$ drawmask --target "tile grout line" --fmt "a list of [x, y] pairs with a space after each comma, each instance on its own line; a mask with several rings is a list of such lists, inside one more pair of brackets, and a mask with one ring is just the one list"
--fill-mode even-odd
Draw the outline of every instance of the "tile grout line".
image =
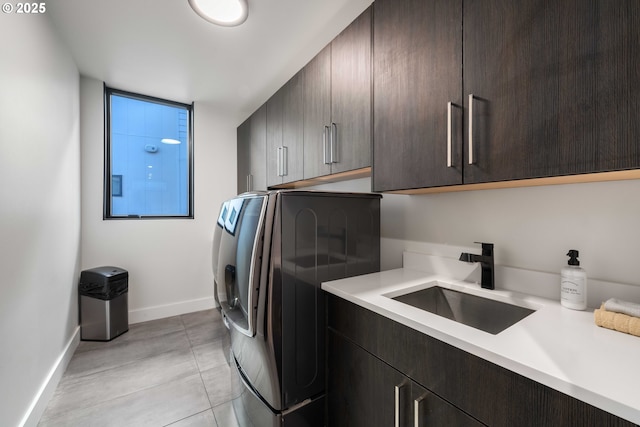
[[[225, 403], [214, 406], [209, 393], [206, 386], [205, 381], [203, 377], [203, 371], [200, 366], [198, 359], [195, 354], [194, 345], [189, 336], [187, 331], [187, 337], [189, 341], [190, 349], [192, 353], [199, 371], [200, 378], [209, 402], [210, 406], [209, 410], [212, 412], [216, 426], [219, 426], [218, 417], [214, 408], [217, 407], [222, 407]], [[184, 323], [183, 317], [181, 314], [180, 318], [186, 330], [186, 326]], [[214, 369], [213, 367], [208, 369]]]
[[[187, 335], [187, 340], [188, 340], [191, 353], [196, 365], [202, 386], [207, 396], [207, 399], [209, 403], [209, 410], [213, 411], [213, 406], [208, 392], [206, 386], [204, 379], [202, 376], [202, 371], [199, 363], [194, 351], [194, 346], [191, 340], [187, 331], [187, 328], [184, 322], [183, 315], [181, 315], [180, 318], [182, 324], [185, 330], [185, 334]], [[215, 413], [214, 418], [215, 420]], [[217, 420], [216, 423], [217, 425]]]
[[[207, 409], [203, 410], [187, 416], [179, 420], [174, 421], [169, 424], [166, 424], [162, 426], [164, 427], [169, 427], [183, 421], [196, 415], [198, 415], [204, 413], [208, 411], [212, 411], [211, 407]], [[216, 422], [216, 426], [213, 427], [217, 427], [217, 420]], [[214, 419], [215, 421], [215, 417], [214, 415]]]

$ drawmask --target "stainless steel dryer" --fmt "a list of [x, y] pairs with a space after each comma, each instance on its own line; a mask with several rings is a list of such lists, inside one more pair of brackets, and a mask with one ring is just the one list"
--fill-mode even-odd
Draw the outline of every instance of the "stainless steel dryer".
[[217, 301], [231, 333], [231, 364], [243, 386], [241, 396], [234, 401], [234, 408], [241, 423], [248, 426], [324, 426], [325, 367], [325, 294], [320, 288], [320, 282], [379, 271], [380, 265], [380, 195], [283, 190], [263, 193], [247, 193], [225, 202], [221, 208], [214, 235], [213, 261]]

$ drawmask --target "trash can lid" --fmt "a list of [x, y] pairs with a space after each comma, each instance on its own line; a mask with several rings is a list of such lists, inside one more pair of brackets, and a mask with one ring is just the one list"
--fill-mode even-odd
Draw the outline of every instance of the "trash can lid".
[[103, 267], [98, 267], [86, 270], [81, 273], [89, 273], [94, 274], [105, 277], [110, 277], [120, 275], [128, 272], [122, 268], [111, 266], [101, 266]]

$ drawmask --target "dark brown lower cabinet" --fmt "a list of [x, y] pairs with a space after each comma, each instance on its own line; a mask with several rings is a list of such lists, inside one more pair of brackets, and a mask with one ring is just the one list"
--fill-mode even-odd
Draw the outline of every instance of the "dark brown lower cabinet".
[[[328, 427], [359, 426], [395, 426], [395, 416], [399, 414], [399, 426], [415, 426], [415, 401], [419, 402], [418, 426], [472, 426], [477, 425], [500, 426], [635, 426], [630, 422], [473, 355], [333, 295], [328, 295], [329, 344], [328, 349]], [[397, 405], [395, 392], [399, 386]]]
[[330, 345], [331, 351], [329, 365], [331, 369], [328, 389], [329, 393], [329, 426], [349, 426], [353, 427], [392, 426], [412, 427], [421, 426], [482, 426], [482, 424], [385, 363], [357, 345], [335, 332], [330, 332]]
[[394, 426], [394, 385], [402, 383], [404, 376], [359, 347], [334, 332], [330, 331], [329, 336], [329, 346], [330, 350], [328, 366], [329, 371], [328, 390], [329, 401], [328, 426], [360, 426], [365, 427], [377, 425]]

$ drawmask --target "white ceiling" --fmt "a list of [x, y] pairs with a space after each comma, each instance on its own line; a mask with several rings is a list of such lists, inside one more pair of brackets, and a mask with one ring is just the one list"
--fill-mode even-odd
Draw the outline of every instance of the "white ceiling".
[[64, 41], [69, 47], [81, 74], [101, 80], [111, 87], [187, 103], [205, 102], [228, 114], [237, 125], [246, 118], [368, 6], [373, 0], [249, 0], [249, 17], [243, 25], [231, 28], [216, 26], [195, 15], [187, 0], [49, 0], [47, 4], [47, 12]]

